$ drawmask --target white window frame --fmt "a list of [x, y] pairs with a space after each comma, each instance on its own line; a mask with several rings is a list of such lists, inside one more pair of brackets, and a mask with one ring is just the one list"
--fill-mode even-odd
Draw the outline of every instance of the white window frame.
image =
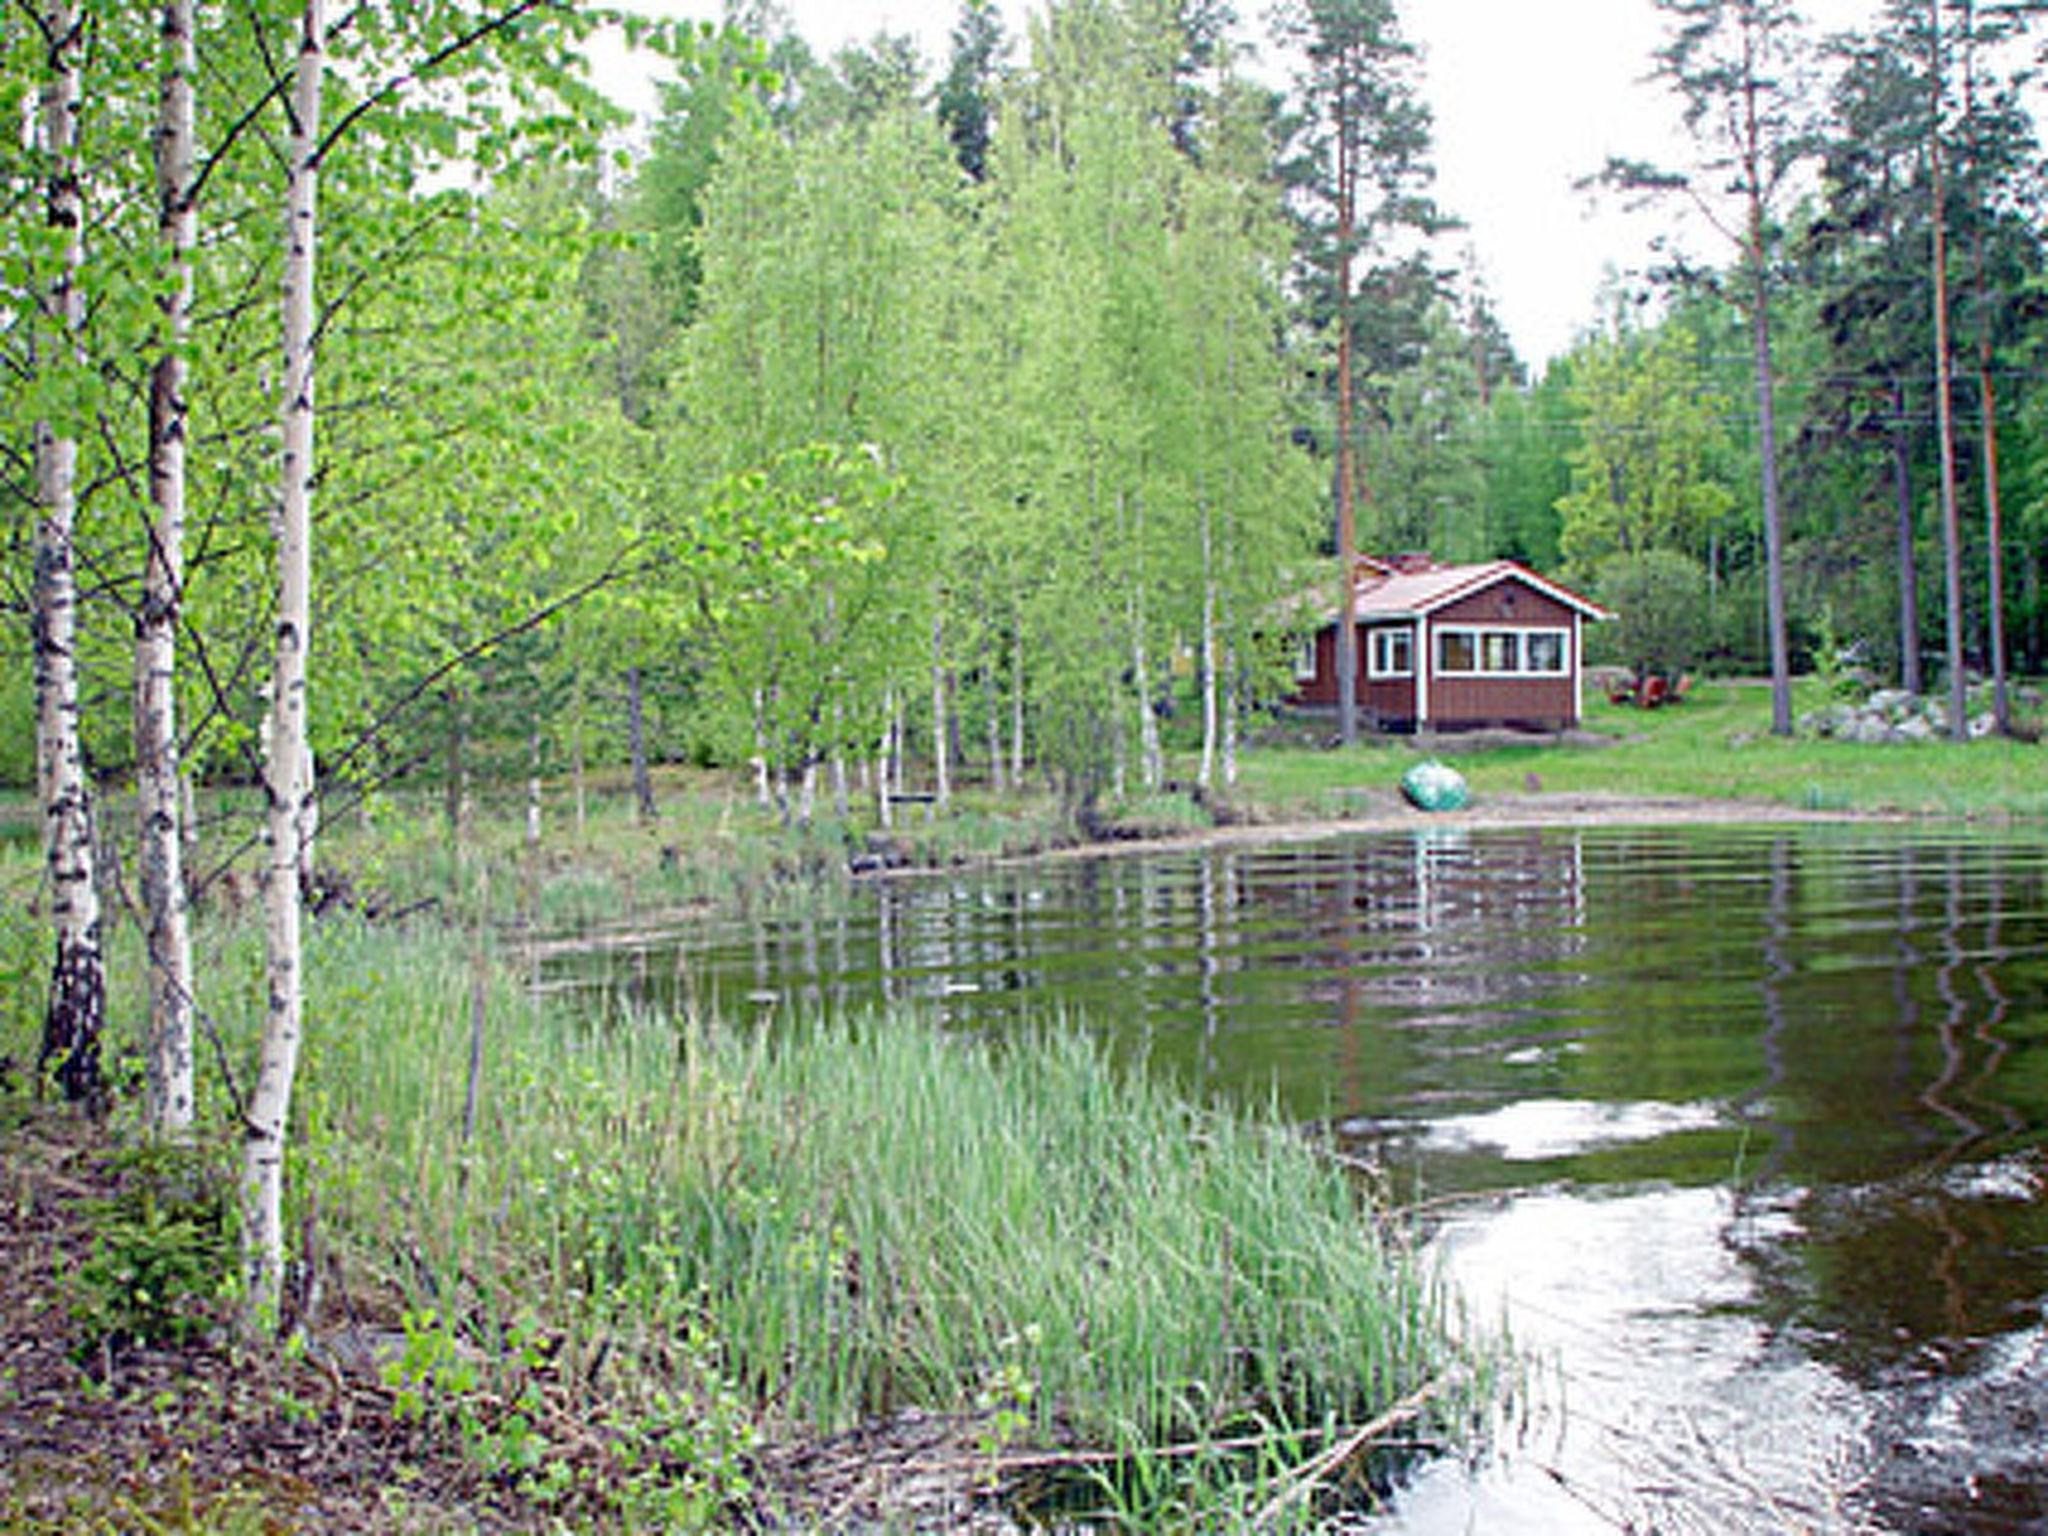
[[1294, 653], [1293, 664], [1294, 677], [1297, 682], [1311, 682], [1318, 676], [1318, 636], [1312, 633], [1300, 640]]
[[[1569, 628], [1561, 626], [1458, 625], [1435, 628], [1435, 672], [1440, 677], [1489, 679], [1562, 678], [1571, 677], [1572, 649]], [[1554, 637], [1558, 645], [1558, 664], [1553, 668], [1534, 670], [1527, 666], [1530, 639], [1537, 636]], [[1464, 637], [1471, 646], [1474, 665], [1468, 669], [1455, 669], [1446, 665], [1446, 650], [1451, 637]], [[1512, 667], [1487, 666], [1489, 642], [1497, 646], [1502, 637], [1512, 638]]]
[[[1369, 632], [1368, 677], [1380, 680], [1408, 680], [1414, 677], [1415, 631], [1412, 626], [1375, 628]], [[1395, 665], [1392, 659], [1396, 641], [1405, 642], [1407, 657], [1405, 665]]]
[[[1573, 649], [1571, 631], [1563, 627], [1525, 630], [1522, 652], [1525, 676], [1562, 678], [1571, 676]], [[1530, 665], [1531, 642], [1538, 637], [1553, 639], [1557, 647], [1555, 666], [1540, 669]]]

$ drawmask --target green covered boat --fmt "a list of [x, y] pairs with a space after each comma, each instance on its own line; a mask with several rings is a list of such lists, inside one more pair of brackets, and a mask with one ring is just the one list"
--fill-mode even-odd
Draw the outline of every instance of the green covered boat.
[[1443, 812], [1459, 810], [1468, 804], [1469, 792], [1465, 778], [1454, 769], [1433, 759], [1414, 764], [1401, 778], [1401, 792], [1413, 806], [1427, 812]]

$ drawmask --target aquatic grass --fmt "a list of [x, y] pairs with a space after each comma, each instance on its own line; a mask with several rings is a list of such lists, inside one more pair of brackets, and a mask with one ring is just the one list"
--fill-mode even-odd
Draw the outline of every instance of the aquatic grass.
[[[745, 1032], [624, 1007], [592, 1020], [522, 993], [457, 934], [380, 931], [351, 921], [317, 929], [302, 1161], [311, 1206], [360, 1277], [409, 1300], [490, 1318], [530, 1317], [655, 1370], [686, 1328], [714, 1341], [718, 1369], [777, 1435], [806, 1436], [872, 1423], [908, 1407], [983, 1417], [1004, 1444], [1106, 1450], [1122, 1460], [1223, 1436], [1361, 1423], [1443, 1373], [1466, 1372], [1481, 1393], [1489, 1356], [1465, 1336], [1450, 1296], [1339, 1168], [1271, 1114], [1192, 1107], [1141, 1071], [1118, 1071], [1080, 1030], [1055, 1023], [997, 1043], [948, 1034], [907, 1013]], [[463, 1139], [471, 998], [484, 981], [484, 1065], [473, 1132]]]

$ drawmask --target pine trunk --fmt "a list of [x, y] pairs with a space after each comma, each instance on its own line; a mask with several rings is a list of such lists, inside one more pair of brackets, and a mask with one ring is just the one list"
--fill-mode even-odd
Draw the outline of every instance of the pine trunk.
[[277, 528], [276, 645], [265, 768], [267, 797], [265, 915], [268, 1002], [257, 1077], [248, 1106], [242, 1221], [248, 1303], [257, 1319], [276, 1322], [284, 1267], [283, 1174], [289, 1114], [303, 1027], [302, 898], [299, 875], [307, 851], [300, 848], [312, 792], [307, 745], [307, 665], [310, 630], [311, 504], [314, 474], [315, 296], [319, 127], [324, 67], [325, 0], [305, 0], [301, 20], [287, 151], [287, 244], [282, 296], [283, 378], [281, 481]]
[[1352, 134], [1357, 131], [1348, 87], [1341, 89], [1336, 111], [1338, 239], [1336, 322], [1338, 326], [1335, 478], [1340, 599], [1335, 657], [1339, 696], [1338, 711], [1340, 739], [1348, 746], [1357, 740], [1357, 682], [1359, 667], [1357, 636], [1357, 545], [1353, 482], [1354, 428], [1352, 278], [1355, 197]]
[[1944, 574], [1950, 738], [1959, 742], [1967, 739], [1967, 681], [1964, 668], [1961, 545], [1953, 430], [1952, 367], [1948, 305], [1946, 208], [1941, 129], [1942, 80], [1940, 0], [1929, 0], [1932, 13], [1933, 83], [1933, 110], [1929, 144], [1930, 185], [1932, 204], [1932, 275], [1936, 363], [1936, 411], [1944, 553]]
[[1892, 401], [1894, 421], [1890, 436], [1895, 513], [1895, 556], [1898, 569], [1899, 635], [1901, 688], [1917, 697], [1924, 688], [1919, 625], [1915, 533], [1908, 446], [1906, 437], [1904, 392], [1902, 386], [1894, 385]]
[[149, 402], [149, 488], [154, 513], [137, 624], [134, 721], [138, 823], [138, 878], [146, 945], [149, 1010], [145, 1056], [146, 1122], [155, 1135], [180, 1136], [190, 1128], [193, 1111], [193, 985], [190, 937], [183, 865], [181, 781], [175, 700], [176, 636], [182, 597], [182, 555], [186, 484], [185, 349], [193, 291], [191, 259], [197, 216], [190, 197], [193, 164], [195, 59], [192, 0], [170, 0], [163, 6], [161, 100], [155, 155], [161, 242], [165, 259], [162, 349], [152, 368]]
[[[38, 714], [38, 763], [55, 949], [39, 1059], [44, 1070], [53, 1073], [67, 1100], [96, 1113], [104, 1106], [100, 1058], [105, 1009], [104, 960], [89, 797], [79, 732], [75, 558], [77, 443], [68, 426], [41, 419], [33, 427], [34, 470], [40, 511], [34, 539], [32, 635]], [[56, 3], [44, 11], [49, 69], [40, 104], [40, 131], [47, 172], [47, 220], [61, 235], [61, 264], [47, 292], [46, 324], [52, 335], [55, 368], [81, 367], [83, 214], [78, 164], [79, 66], [83, 21], [76, 6]]]
[[[2010, 735], [2011, 721], [2003, 608], [2005, 584], [2002, 513], [1997, 432], [1997, 402], [1993, 371], [1993, 349], [1987, 321], [1980, 319], [1977, 360], [1980, 407], [1980, 446], [1988, 549], [1987, 634], [1992, 690], [1992, 710], [1995, 729], [2002, 735]], [[1977, 246], [1977, 276], [1980, 306], [1989, 302], [1980, 235]]]
[[[2011, 723], [2004, 617], [2005, 580], [1994, 358], [1991, 318], [1995, 297], [1988, 273], [1982, 218], [1974, 226], [1972, 240], [1974, 283], [1977, 301], [1977, 363], [1980, 409], [1980, 448], [1988, 550], [1987, 633], [1994, 727], [2000, 735], [2010, 735]], [[1976, 142], [1976, 30], [1971, 4], [1964, 0], [1964, 107], [1973, 146]]]
[[[1753, 67], [1746, 68], [1743, 83], [1744, 184], [1747, 190], [1745, 254], [1749, 268], [1749, 305], [1754, 389], [1757, 410], [1761, 513], [1766, 559], [1766, 623], [1771, 676], [1772, 734], [1785, 738], [1794, 733], [1784, 571], [1784, 539], [1777, 464], [1774, 369], [1770, 333], [1769, 279], [1764, 201], [1763, 136], [1758, 102], [1763, 87]], [[1746, 59], [1756, 40], [1747, 26], [1744, 31]]]

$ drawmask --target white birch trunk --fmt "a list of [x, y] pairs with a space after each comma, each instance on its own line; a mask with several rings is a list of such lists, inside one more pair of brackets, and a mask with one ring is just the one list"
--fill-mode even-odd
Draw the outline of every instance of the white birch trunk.
[[880, 827], [886, 830], [893, 826], [893, 809], [889, 767], [890, 751], [895, 715], [893, 688], [885, 693], [883, 708], [883, 724], [873, 769], [873, 787], [875, 796], [877, 820]]
[[829, 764], [830, 784], [835, 816], [843, 822], [849, 813], [847, 762], [843, 742], [845, 738], [845, 716], [843, 703], [835, 698], [831, 707], [832, 740], [835, 744], [831, 750]]
[[1021, 623], [1013, 639], [1013, 662], [1011, 682], [1011, 781], [1021, 793], [1023, 787], [1025, 759], [1025, 686], [1023, 637]]
[[1223, 722], [1221, 744], [1223, 781], [1226, 788], [1234, 787], [1238, 781], [1239, 766], [1237, 749], [1241, 729], [1239, 711], [1237, 666], [1233, 647], [1226, 643], [1223, 649], [1223, 665], [1226, 682], [1223, 689]]
[[145, 1064], [147, 1126], [157, 1135], [179, 1137], [189, 1130], [193, 1112], [193, 1003], [191, 946], [183, 866], [181, 785], [175, 702], [176, 632], [182, 596], [182, 547], [186, 492], [186, 343], [193, 290], [191, 257], [197, 217], [190, 196], [193, 163], [195, 59], [192, 0], [167, 0], [162, 12], [161, 98], [156, 150], [158, 205], [165, 269], [162, 295], [163, 341], [151, 374], [149, 487], [154, 513], [137, 624], [134, 721], [138, 823], [138, 877], [146, 946], [148, 1005]]
[[[40, 511], [34, 538], [33, 648], [38, 711], [37, 757], [55, 945], [40, 1062], [54, 1072], [68, 1102], [101, 1108], [100, 1042], [105, 1010], [104, 962], [89, 799], [79, 734], [75, 552], [77, 442], [66, 425], [39, 419], [33, 427], [34, 470]], [[56, 337], [55, 357], [44, 360], [59, 369], [81, 367], [83, 218], [77, 151], [80, 95], [78, 68], [83, 21], [76, 5], [47, 5], [41, 18], [50, 41], [50, 73], [40, 101], [40, 135], [47, 168], [47, 219], [62, 236], [61, 263], [48, 289], [45, 321]]]
[[311, 502], [314, 468], [314, 342], [319, 122], [324, 68], [325, 0], [305, 0], [290, 104], [291, 130], [287, 147], [287, 244], [282, 293], [283, 368], [281, 484], [277, 524], [276, 646], [265, 769], [268, 806], [265, 903], [268, 1000], [258, 1071], [247, 1111], [242, 1221], [248, 1303], [256, 1319], [275, 1322], [283, 1273], [283, 1162], [303, 1021], [301, 839], [312, 789], [307, 748], [307, 659], [310, 634]]
[[889, 735], [888, 782], [891, 793], [901, 794], [904, 789], [906, 730], [906, 711], [903, 699], [892, 691]]
[[1200, 508], [1200, 528], [1203, 593], [1201, 651], [1203, 724], [1203, 738], [1197, 782], [1205, 792], [1214, 787], [1220, 730], [1217, 627], [1217, 587], [1214, 569], [1211, 510], [1205, 496]]
[[933, 716], [933, 752], [936, 807], [942, 811], [950, 805], [951, 781], [946, 677], [943, 648], [943, 618], [935, 611], [931, 627], [931, 685]]
[[531, 862], [538, 859], [543, 825], [543, 745], [541, 729], [537, 721], [529, 729], [529, 768], [525, 827], [527, 856]]
[[757, 688], [752, 694], [753, 716], [754, 755], [752, 760], [755, 771], [757, 802], [763, 810], [773, 807], [774, 797], [771, 783], [766, 724], [766, 705], [764, 693]]
[[[1131, 511], [1132, 542], [1139, 558], [1134, 562], [1140, 572], [1127, 599], [1127, 613], [1131, 634], [1133, 682], [1136, 698], [1141, 783], [1148, 792], [1158, 792], [1164, 781], [1163, 757], [1157, 717], [1153, 708], [1148, 652], [1145, 641], [1146, 614], [1143, 578], [1144, 502], [1142, 496], [1135, 498]], [[1118, 794], [1122, 794], [1120, 766]], [[1119, 493], [1119, 508], [1125, 500]]]
[[990, 764], [991, 789], [998, 795], [1006, 793], [1009, 788], [1004, 759], [1000, 713], [1000, 691], [994, 672], [993, 657], [984, 652], [985, 668], [983, 694], [986, 734], [986, 749]]
[[1133, 675], [1137, 709], [1141, 780], [1147, 792], [1158, 792], [1164, 781], [1163, 756], [1157, 715], [1153, 708], [1148, 654], [1142, 634], [1142, 615], [1134, 614], [1132, 644]]
[[586, 828], [587, 816], [587, 796], [584, 749], [584, 687], [582, 671], [579, 666], [574, 675], [571, 756], [571, 767], [576, 831], [580, 839]]

